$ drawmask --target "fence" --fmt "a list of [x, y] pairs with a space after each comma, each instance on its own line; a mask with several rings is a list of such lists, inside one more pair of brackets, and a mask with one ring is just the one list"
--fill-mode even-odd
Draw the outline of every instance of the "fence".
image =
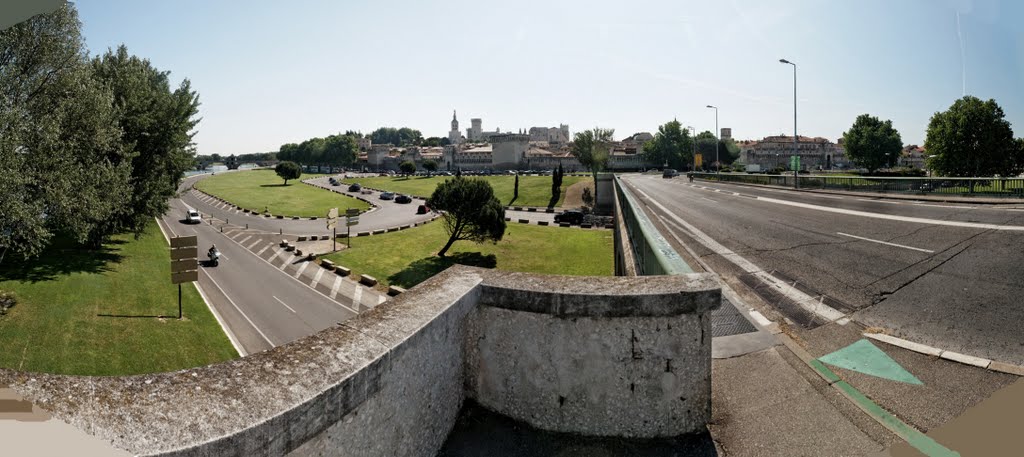
[[[1024, 178], [1003, 178], [893, 177], [839, 176], [809, 175], [800, 175], [798, 185], [800, 189], [814, 189], [927, 195], [932, 194], [989, 197], [1024, 198]], [[695, 173], [693, 177], [715, 181], [794, 187], [794, 176], [788, 175], [747, 174], [731, 173]]]
[[638, 201], [622, 183], [617, 175], [614, 180], [616, 220], [619, 225], [615, 231], [615, 265], [617, 275], [669, 275], [693, 273], [692, 269], [667, 242], [644, 212]]

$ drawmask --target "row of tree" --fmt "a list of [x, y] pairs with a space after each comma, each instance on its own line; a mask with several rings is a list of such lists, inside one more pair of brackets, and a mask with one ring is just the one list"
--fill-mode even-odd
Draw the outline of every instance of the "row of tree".
[[739, 148], [731, 139], [725, 140], [719, 139], [710, 131], [701, 132], [694, 137], [690, 135], [688, 130], [683, 128], [680, 122], [674, 120], [660, 126], [653, 139], [645, 143], [642, 156], [646, 162], [661, 165], [667, 164], [667, 168], [682, 170], [694, 169], [694, 154], [700, 154], [702, 158], [701, 165], [705, 167], [711, 167], [717, 159], [723, 165], [729, 165], [739, 158]]
[[[927, 167], [938, 175], [959, 177], [978, 176], [1016, 176], [1024, 171], [1024, 138], [1014, 139], [1013, 131], [1001, 107], [993, 100], [984, 101], [972, 96], [966, 96], [955, 101], [949, 109], [934, 114], [929, 122], [925, 144]], [[893, 128], [891, 120], [882, 121], [878, 118], [867, 114], [859, 115], [851, 128], [842, 137], [847, 156], [855, 163], [871, 172], [896, 165], [903, 148], [900, 132]]]
[[140, 234], [154, 217], [164, 214], [184, 172], [192, 167], [194, 153], [193, 138], [199, 102], [187, 79], [172, 89], [168, 72], [158, 70], [147, 60], [130, 54], [124, 46], [90, 58], [84, 47], [78, 15], [73, 3], [66, 3], [52, 13], [39, 15], [0, 32], [0, 154], [0, 262], [8, 253], [28, 258], [38, 254], [57, 236], [65, 236], [97, 247], [114, 234], [129, 232]]
[[277, 154], [277, 159], [283, 161], [293, 161], [301, 164], [312, 165], [351, 166], [358, 160], [359, 151], [357, 137], [351, 134], [337, 134], [322, 138], [312, 138], [298, 144], [292, 143], [282, 145]]

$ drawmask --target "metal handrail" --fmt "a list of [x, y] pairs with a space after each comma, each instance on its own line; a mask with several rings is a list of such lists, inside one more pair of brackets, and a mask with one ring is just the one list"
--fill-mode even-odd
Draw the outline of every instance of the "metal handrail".
[[628, 242], [634, 254], [638, 275], [672, 275], [693, 273], [693, 270], [671, 246], [647, 216], [634, 196], [621, 182], [620, 178], [615, 176], [615, 186], [616, 196], [620, 202], [622, 218], [628, 234]]
[[[1008, 198], [1024, 198], [1024, 178], [1012, 177], [899, 177], [798, 175], [800, 189], [813, 189], [912, 194], [919, 195], [940, 194]], [[708, 180], [794, 187], [794, 177], [790, 175], [731, 173], [718, 174], [712, 173], [693, 173], [694, 177]]]

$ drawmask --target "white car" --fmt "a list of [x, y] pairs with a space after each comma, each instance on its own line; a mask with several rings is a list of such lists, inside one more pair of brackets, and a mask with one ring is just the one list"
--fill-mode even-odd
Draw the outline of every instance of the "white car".
[[187, 211], [186, 219], [186, 223], [193, 224], [201, 224], [201, 217], [198, 211], [191, 209]]

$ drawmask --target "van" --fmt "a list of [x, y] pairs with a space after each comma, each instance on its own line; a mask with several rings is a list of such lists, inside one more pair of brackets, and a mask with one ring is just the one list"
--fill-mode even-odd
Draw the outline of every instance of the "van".
[[663, 178], [672, 178], [678, 175], [678, 172], [674, 169], [664, 169], [663, 174]]

